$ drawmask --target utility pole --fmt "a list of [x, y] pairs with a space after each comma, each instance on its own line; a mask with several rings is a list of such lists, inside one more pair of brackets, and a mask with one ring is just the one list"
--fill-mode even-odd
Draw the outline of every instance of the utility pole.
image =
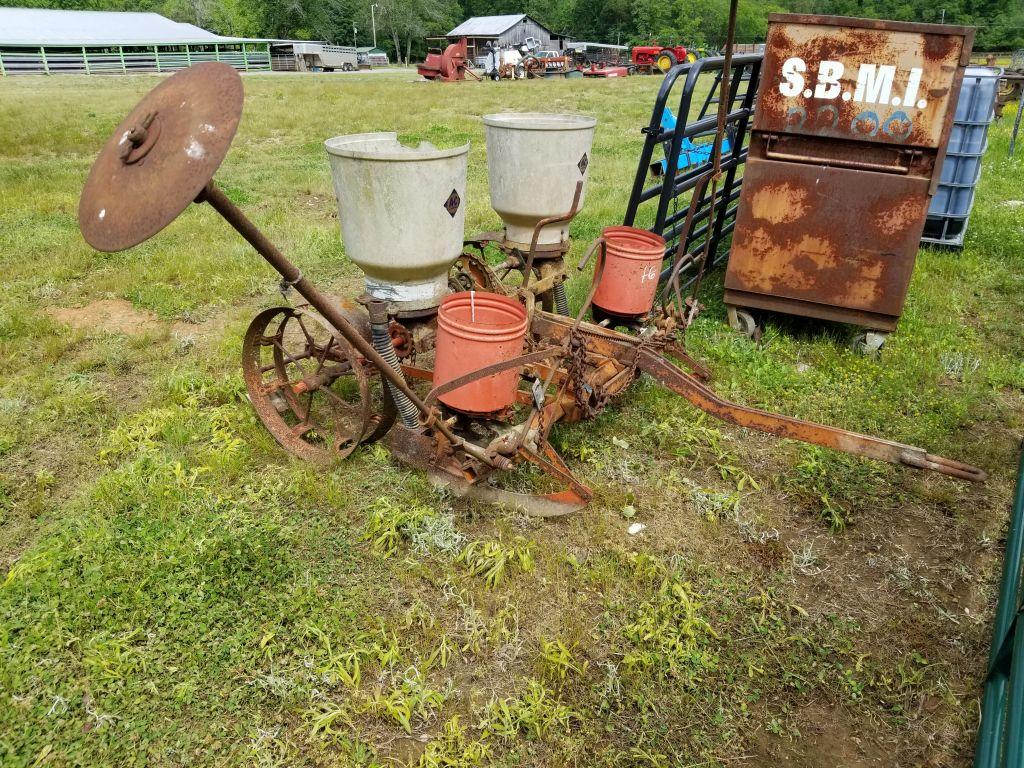
[[373, 45], [375, 49], [377, 46], [376, 30], [375, 21], [375, 9], [379, 6], [376, 2], [371, 5], [371, 19], [372, 29]]
[[944, 23], [945, 11], [944, 7], [942, 10], [941, 8], [941, 19], [940, 23]]
[[357, 47], [357, 28], [355, 24], [353, 24], [353, 47]]

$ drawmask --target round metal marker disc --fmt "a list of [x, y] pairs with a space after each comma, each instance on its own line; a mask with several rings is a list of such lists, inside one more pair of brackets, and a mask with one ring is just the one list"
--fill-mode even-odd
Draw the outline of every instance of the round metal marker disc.
[[237, 129], [243, 107], [243, 90], [240, 76], [232, 66], [209, 61], [176, 73], [148, 93], [117, 128], [93, 165], [81, 196], [78, 214], [80, 229], [86, 241], [99, 251], [120, 251], [141, 243], [168, 225], [191, 203], [213, 177], [226, 154]]

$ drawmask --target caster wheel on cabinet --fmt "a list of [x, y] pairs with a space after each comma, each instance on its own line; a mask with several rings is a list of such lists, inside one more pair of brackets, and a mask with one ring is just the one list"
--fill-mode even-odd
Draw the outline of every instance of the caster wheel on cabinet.
[[757, 341], [763, 336], [763, 327], [750, 311], [735, 307], [727, 306], [727, 316], [730, 327], [748, 338]]
[[888, 335], [887, 333], [874, 331], [864, 331], [856, 334], [850, 342], [850, 348], [855, 352], [868, 356], [879, 355]]

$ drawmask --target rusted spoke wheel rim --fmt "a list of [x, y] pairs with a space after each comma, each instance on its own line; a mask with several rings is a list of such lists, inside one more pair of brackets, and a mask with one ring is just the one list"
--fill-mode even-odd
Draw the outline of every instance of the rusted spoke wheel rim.
[[243, 343], [243, 372], [250, 399], [259, 418], [281, 446], [301, 458], [318, 462], [327, 462], [348, 456], [364, 438], [373, 434], [381, 417], [375, 416], [366, 364], [353, 347], [315, 313], [289, 307], [278, 307], [261, 312], [250, 325]]

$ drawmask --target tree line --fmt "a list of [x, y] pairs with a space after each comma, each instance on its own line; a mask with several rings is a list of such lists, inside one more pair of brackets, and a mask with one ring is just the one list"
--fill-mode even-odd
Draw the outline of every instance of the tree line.
[[[0, 5], [96, 10], [152, 11], [180, 21], [186, 21], [223, 35], [266, 38], [323, 40], [344, 45], [371, 46], [375, 26], [377, 45], [387, 51], [393, 61], [417, 61], [425, 54], [427, 36], [441, 36], [469, 16], [526, 13], [555, 32], [567, 34], [576, 39], [630, 45], [650, 42], [719, 48], [725, 40], [728, 0], [0, 0]], [[768, 13], [786, 11], [969, 25], [977, 27], [975, 51], [1006, 51], [1024, 47], [1024, 4], [1019, 0], [740, 0], [737, 25], [738, 42], [763, 41]]]

